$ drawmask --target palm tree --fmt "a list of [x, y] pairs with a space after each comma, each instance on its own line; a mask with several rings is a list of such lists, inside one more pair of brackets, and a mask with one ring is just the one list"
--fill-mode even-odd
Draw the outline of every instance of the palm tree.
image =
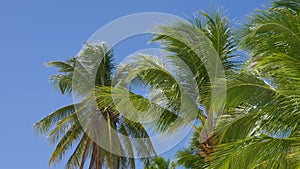
[[[222, 17], [219, 13], [208, 14], [203, 12], [196, 15], [188, 23], [179, 21], [175, 24], [171, 26], [160, 26], [154, 36], [153, 42], [158, 42], [167, 53], [163, 59], [145, 54], [140, 54], [131, 58], [127, 65], [120, 69], [120, 79], [124, 78], [124, 74], [138, 77], [137, 82], [149, 87], [154, 94], [154, 98], [159, 98], [160, 105], [169, 111], [161, 114], [154, 126], [157, 132], [172, 132], [184, 125], [191, 125], [199, 134], [201, 131], [189, 121], [200, 119], [204, 127], [207, 123], [207, 116], [214, 116], [214, 111], [213, 106], [208, 98], [213, 97], [207, 89], [212, 82], [212, 78], [223, 78], [216, 75], [222, 71], [228, 74], [238, 68], [238, 62], [231, 59], [235, 57], [236, 43], [232, 33], [230, 24], [226, 17]], [[198, 148], [200, 149], [199, 154], [206, 160], [213, 150], [214, 138], [208, 131], [201, 132], [202, 141]], [[187, 65], [189, 69], [187, 72], [182, 65]], [[194, 80], [195, 84], [190, 83], [190, 79]], [[202, 107], [206, 107], [206, 111], [202, 111]], [[209, 60], [214, 60], [215, 63], [210, 63]], [[216, 63], [220, 60], [220, 66]], [[213, 57], [217, 57], [216, 62]], [[208, 68], [212, 72], [207, 72]], [[195, 117], [193, 112], [197, 112]], [[172, 67], [171, 71], [167, 68]], [[184, 97], [184, 102], [181, 101]]]
[[[128, 62], [116, 71], [114, 78], [122, 83], [112, 84], [118, 88], [111, 88], [112, 78], [111, 51], [102, 46], [101, 50], [107, 50], [104, 61], [101, 66], [93, 92], [97, 99], [97, 106], [108, 124], [108, 128], [112, 128], [125, 135], [136, 137], [149, 137], [143, 125], [129, 121], [118, 111], [120, 107], [126, 111], [126, 104], [122, 99], [126, 93], [122, 82], [140, 84], [150, 88], [151, 97], [147, 99], [129, 92], [130, 100], [136, 109], [150, 113], [150, 118], [154, 119], [154, 123], [150, 126], [155, 128], [155, 132], [167, 132], [171, 133], [184, 125], [190, 125], [195, 128], [196, 134], [190, 147], [178, 153], [177, 164], [190, 168], [196, 167], [233, 169], [238, 168], [300, 168], [300, 119], [299, 102], [300, 70], [298, 64], [300, 60], [299, 54], [300, 38], [299, 24], [300, 18], [300, 0], [275, 1], [268, 10], [260, 10], [253, 14], [243, 30], [242, 35], [243, 41], [240, 45], [250, 53], [251, 57], [244, 69], [232, 58], [236, 57], [237, 42], [235, 40], [228, 20], [217, 13], [212, 14], [202, 13], [195, 16], [189, 23], [179, 22], [172, 26], [160, 26], [154, 36], [153, 42], [159, 42], [168, 54], [163, 59], [145, 54], [141, 54], [131, 57]], [[77, 147], [69, 159], [67, 168], [82, 168], [86, 159], [91, 158], [90, 168], [100, 168], [105, 165], [111, 168], [119, 168], [126, 163], [134, 169], [134, 162], [132, 158], [121, 157], [104, 150], [85, 134], [77, 119], [75, 107], [80, 106], [81, 102], [59, 109], [36, 124], [38, 132], [44, 134], [52, 130], [49, 135], [50, 141], [58, 144], [50, 160], [50, 165], [60, 160], [74, 142], [78, 141]], [[89, 95], [79, 87], [74, 91], [71, 85], [76, 58], [63, 62], [53, 62], [49, 64], [59, 68], [60, 74], [52, 77], [63, 94], [73, 92], [85, 95]], [[210, 74], [217, 75], [221, 68], [217, 67], [211, 72], [207, 72], [207, 67], [212, 66], [208, 61], [216, 54], [226, 75], [226, 82], [227, 88], [218, 91], [219, 97], [213, 96], [210, 92], [219, 87]], [[189, 121], [200, 119], [202, 127], [210, 124], [211, 120], [220, 109], [222, 116], [217, 122], [217, 127], [212, 133], [201, 130]], [[138, 147], [146, 147], [141, 153], [151, 154], [152, 148], [150, 142], [134, 146], [128, 139], [127, 147], [118, 147], [122, 151], [133, 154], [133, 149], [142, 150]], [[169, 163], [159, 157], [145, 163], [149, 167], [159, 165], [167, 167]], [[94, 46], [88, 45], [84, 54], [95, 50]], [[182, 67], [183, 63], [189, 67], [190, 73]], [[226, 92], [226, 102], [221, 98]], [[196, 83], [190, 83], [189, 79], [193, 79]], [[137, 113], [132, 109], [131, 115]], [[111, 98], [117, 98], [117, 102]], [[202, 111], [203, 107], [207, 110]], [[172, 70], [168, 71], [171, 66]]]
[[300, 71], [299, 67], [300, 59], [299, 55], [300, 37], [299, 23], [300, 17], [300, 0], [282, 0], [280, 1], [275, 1], [269, 9], [265, 10], [260, 10], [251, 16], [242, 33], [245, 38], [242, 44], [251, 55], [251, 58], [244, 69], [238, 74], [228, 78], [227, 91], [226, 111], [223, 116], [215, 133], [218, 138], [218, 145], [210, 158], [211, 162], [210, 168], [283, 168], [300, 168], [300, 118], [299, 101]]
[[[147, 138], [149, 137], [144, 127], [140, 124], [136, 122], [128, 120], [122, 116], [112, 104], [101, 106], [101, 103], [97, 107], [99, 111], [92, 111], [88, 116], [89, 120], [96, 124], [96, 132], [104, 133], [101, 141], [110, 143], [113, 142], [115, 151], [123, 152], [126, 156], [117, 155], [98, 145], [98, 141], [90, 137], [84, 129], [78, 116], [79, 111], [78, 107], [82, 108], [86, 105], [83, 99], [82, 102], [71, 104], [58, 109], [35, 124], [35, 129], [37, 133], [43, 135], [47, 134], [51, 144], [56, 144], [56, 147], [49, 161], [49, 165], [57, 164], [68, 152], [73, 151], [69, 157], [66, 166], [67, 169], [71, 169], [78, 168], [83, 169], [85, 164], [88, 163], [89, 169], [114, 168], [135, 168], [134, 153], [146, 154], [144, 156], [149, 156], [155, 153], [150, 141], [139, 142], [135, 141], [134, 144], [131, 139], [126, 139], [116, 136], [113, 140], [109, 140], [113, 136], [107, 130], [112, 128], [122, 134], [134, 138]], [[59, 61], [49, 62], [48, 65], [57, 68], [59, 73], [50, 78], [61, 92], [63, 94], [75, 93], [88, 99], [89, 94], [78, 86], [74, 89], [72, 84], [74, 73], [84, 73], [77, 69], [76, 70], [77, 58], [87, 58], [86, 63], [96, 57], [104, 57], [98, 68], [93, 93], [110, 87], [114, 66], [112, 62], [113, 57], [112, 50], [107, 47], [104, 43], [93, 45], [86, 44], [81, 52], [75, 57], [63, 62]], [[107, 127], [102, 127], [97, 119], [101, 116], [105, 120]], [[88, 158], [91, 161], [87, 162]], [[96, 95], [100, 97], [103, 95]], [[135, 96], [139, 98], [143, 97]]]
[[[181, 74], [184, 78], [186, 72], [178, 66], [176, 58], [180, 58], [191, 70], [197, 83], [201, 99], [197, 98], [196, 105], [190, 105], [196, 107], [201, 105], [206, 107], [207, 113], [203, 113], [200, 109], [197, 119], [201, 119], [203, 126], [206, 122], [206, 116], [214, 112], [210, 112], [210, 106], [223, 104], [223, 100], [215, 97], [210, 104], [211, 97], [209, 93], [214, 88], [210, 86], [210, 79], [203, 62], [197, 55], [195, 48], [191, 49], [187, 42], [191, 42], [198, 36], [206, 35], [217, 52], [225, 71], [227, 80], [227, 88], [218, 94], [227, 93], [222, 117], [218, 122], [218, 127], [212, 134], [208, 136], [206, 141], [201, 143], [199, 147], [199, 153], [207, 163], [207, 168], [299, 168], [299, 118], [299, 95], [298, 91], [300, 71], [297, 65], [299, 50], [299, 1], [276, 1], [272, 7], [265, 11], [259, 11], [252, 16], [243, 33], [244, 37], [243, 46], [248, 50], [252, 57], [244, 70], [234, 69], [239, 66], [231, 60], [235, 53], [236, 45], [227, 21], [217, 14], [211, 16], [204, 13], [203, 16], [208, 20], [204, 23], [198, 18], [192, 20], [192, 25], [180, 22], [173, 26], [162, 26], [153, 41], [157, 41], [161, 43], [166, 51], [170, 52], [167, 57], [172, 64], [176, 75]], [[174, 115], [165, 117], [156, 126], [158, 130], [173, 130], [187, 122], [182, 120], [176, 121], [176, 118], [190, 112], [180, 112], [179, 108], [181, 104], [180, 99], [184, 93], [179, 92], [184, 83], [179, 84], [167, 70], [164, 63], [157, 58], [146, 55], [139, 55], [130, 63], [135, 67], [127, 66], [130, 73], [139, 70], [138, 64], [148, 68], [146, 72], [142, 72], [139, 80], [151, 87], [154, 91], [160, 89], [166, 97], [167, 107]], [[192, 98], [193, 94], [187, 87], [185, 92]]]

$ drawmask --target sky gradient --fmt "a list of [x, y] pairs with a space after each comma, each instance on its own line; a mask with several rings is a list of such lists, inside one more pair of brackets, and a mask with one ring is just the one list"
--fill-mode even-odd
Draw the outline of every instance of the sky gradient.
[[[91, 0], [86, 1], [80, 0], [76, 1], [66, 0], [29, 0], [23, 1], [12, 0], [8, 1], [2, 1], [0, 8], [0, 18], [1, 22], [0, 31], [0, 54], [2, 63], [0, 67], [1, 81], [0, 85], [1, 95], [0, 101], [1, 107], [1, 115], [0, 130], [1, 134], [0, 145], [0, 168], [11, 169], [43, 169], [48, 167], [48, 161], [54, 146], [51, 147], [45, 138], [35, 136], [33, 129], [33, 124], [54, 110], [64, 105], [72, 103], [71, 96], [62, 96], [49, 82], [49, 77], [56, 72], [55, 70], [44, 66], [44, 63], [55, 60], [64, 60], [75, 55], [80, 50], [83, 43], [97, 30], [106, 23], [123, 16], [139, 12], [163, 12], [168, 13], [182, 17], [189, 17], [195, 12], [204, 10], [207, 11], [222, 7], [232, 21], [241, 21], [245, 19], [247, 14], [257, 8], [262, 8], [262, 4], [267, 4], [267, 0], [150, 0]], [[131, 38], [129, 43], [123, 42], [115, 48], [115, 55], [123, 57], [137, 50], [147, 47], [147, 42], [142, 38]], [[63, 168], [63, 165], [59, 165], [55, 168]]]

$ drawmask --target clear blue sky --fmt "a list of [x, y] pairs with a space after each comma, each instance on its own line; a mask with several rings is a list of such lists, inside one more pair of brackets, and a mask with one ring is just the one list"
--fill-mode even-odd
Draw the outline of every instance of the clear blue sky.
[[[48, 143], [45, 138], [36, 137], [32, 129], [32, 125], [40, 119], [54, 110], [62, 106], [72, 102], [71, 97], [63, 96], [51, 86], [48, 79], [56, 71], [42, 65], [46, 62], [54, 60], [63, 60], [76, 54], [81, 48], [82, 43], [86, 41], [95, 31], [105, 24], [112, 20], [122, 16], [138, 12], [164, 12], [177, 15], [181, 17], [188, 16], [197, 11], [212, 9], [223, 7], [232, 20], [241, 20], [255, 8], [261, 8], [263, 4], [266, 4], [266, 0], [147, 0], [76, 0], [78, 1], [70, 0], [8, 0], [6, 1], [2, 0], [0, 7], [0, 48], [1, 64], [0, 69], [1, 79], [0, 88], [1, 98], [0, 102], [1, 108], [0, 133], [1, 133], [0, 146], [0, 168], [7, 169], [42, 169], [47, 168], [48, 160], [53, 149]], [[116, 49], [116, 56], [127, 55], [145, 44], [131, 42], [135, 48], [125, 47], [121, 44], [120, 49]], [[62, 165], [58, 165], [57, 168], [62, 168]]]

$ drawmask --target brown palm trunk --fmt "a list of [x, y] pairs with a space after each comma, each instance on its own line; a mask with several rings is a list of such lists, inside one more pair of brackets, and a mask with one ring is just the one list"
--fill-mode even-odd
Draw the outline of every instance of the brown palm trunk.
[[[208, 114], [211, 112], [207, 111], [208, 115], [209, 116], [202, 119], [202, 124], [204, 120], [204, 126], [207, 128], [201, 129], [204, 131], [202, 131], [204, 135], [202, 135], [203, 136], [201, 140], [201, 136], [201, 134], [199, 140], [201, 144], [200, 143], [199, 152], [200, 156], [204, 158], [206, 160], [208, 160], [208, 157], [212, 154], [214, 147], [216, 144], [216, 138], [214, 134], [213, 135], [214, 121], [212, 114]], [[204, 140], [206, 141], [203, 141]]]
[[204, 158], [206, 160], [207, 160], [209, 156], [210, 156], [213, 151], [213, 146], [214, 146], [213, 142], [214, 138], [212, 135], [211, 137], [209, 137], [206, 141], [201, 143], [199, 149], [200, 156]]

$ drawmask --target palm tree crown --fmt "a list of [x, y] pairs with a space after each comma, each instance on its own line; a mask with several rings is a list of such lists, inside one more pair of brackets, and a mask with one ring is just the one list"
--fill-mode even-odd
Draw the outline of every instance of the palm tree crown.
[[[67, 161], [66, 168], [70, 169], [79, 168], [83, 168], [87, 160], [90, 159], [89, 166], [90, 169], [99, 169], [105, 166], [109, 168], [135, 168], [134, 153], [141, 153], [150, 154], [155, 152], [150, 142], [135, 142], [134, 144], [128, 139], [109, 140], [110, 135], [108, 133], [107, 128], [112, 128], [126, 136], [130, 136], [134, 138], [145, 138], [149, 137], [146, 131], [142, 125], [136, 122], [131, 121], [124, 118], [119, 114], [114, 105], [105, 105], [105, 107], [100, 107], [100, 103], [97, 111], [93, 111], [88, 114], [88, 116], [94, 125], [99, 125], [95, 128], [97, 132], [101, 131], [105, 137], [102, 141], [113, 141], [113, 143], [119, 143], [114, 145], [118, 150], [128, 154], [127, 157], [114, 154], [107, 150], [97, 144], [97, 140], [93, 140], [85, 131], [77, 115], [86, 106], [85, 101], [65, 106], [53, 112], [40, 121], [35, 124], [35, 128], [38, 134], [47, 134], [51, 144], [56, 144], [56, 147], [49, 161], [49, 165], [55, 164], [60, 161], [67, 152], [73, 149], [74, 145], [76, 144], [75, 148]], [[51, 78], [60, 90], [62, 94], [69, 94], [73, 92], [80, 95], [88, 96], [83, 89], [81, 90], [80, 86], [75, 89], [72, 83], [74, 72], [80, 70], [76, 70], [75, 64], [78, 64], [77, 59], [82, 56], [90, 56], [87, 58], [98, 57], [104, 57], [100, 65], [99, 65], [95, 80], [95, 88], [94, 92], [107, 88], [111, 86], [112, 71], [114, 70], [114, 66], [112, 63], [113, 56], [112, 51], [103, 43], [95, 45], [90, 45], [86, 44], [84, 48], [79, 54], [79, 55], [64, 62], [57, 61], [48, 63], [48, 65], [58, 68], [59, 74], [55, 75]], [[99, 112], [104, 119], [108, 127], [105, 128], [101, 127], [100, 121], [94, 120], [99, 118]], [[123, 141], [126, 146], [122, 146], [116, 147]]]

